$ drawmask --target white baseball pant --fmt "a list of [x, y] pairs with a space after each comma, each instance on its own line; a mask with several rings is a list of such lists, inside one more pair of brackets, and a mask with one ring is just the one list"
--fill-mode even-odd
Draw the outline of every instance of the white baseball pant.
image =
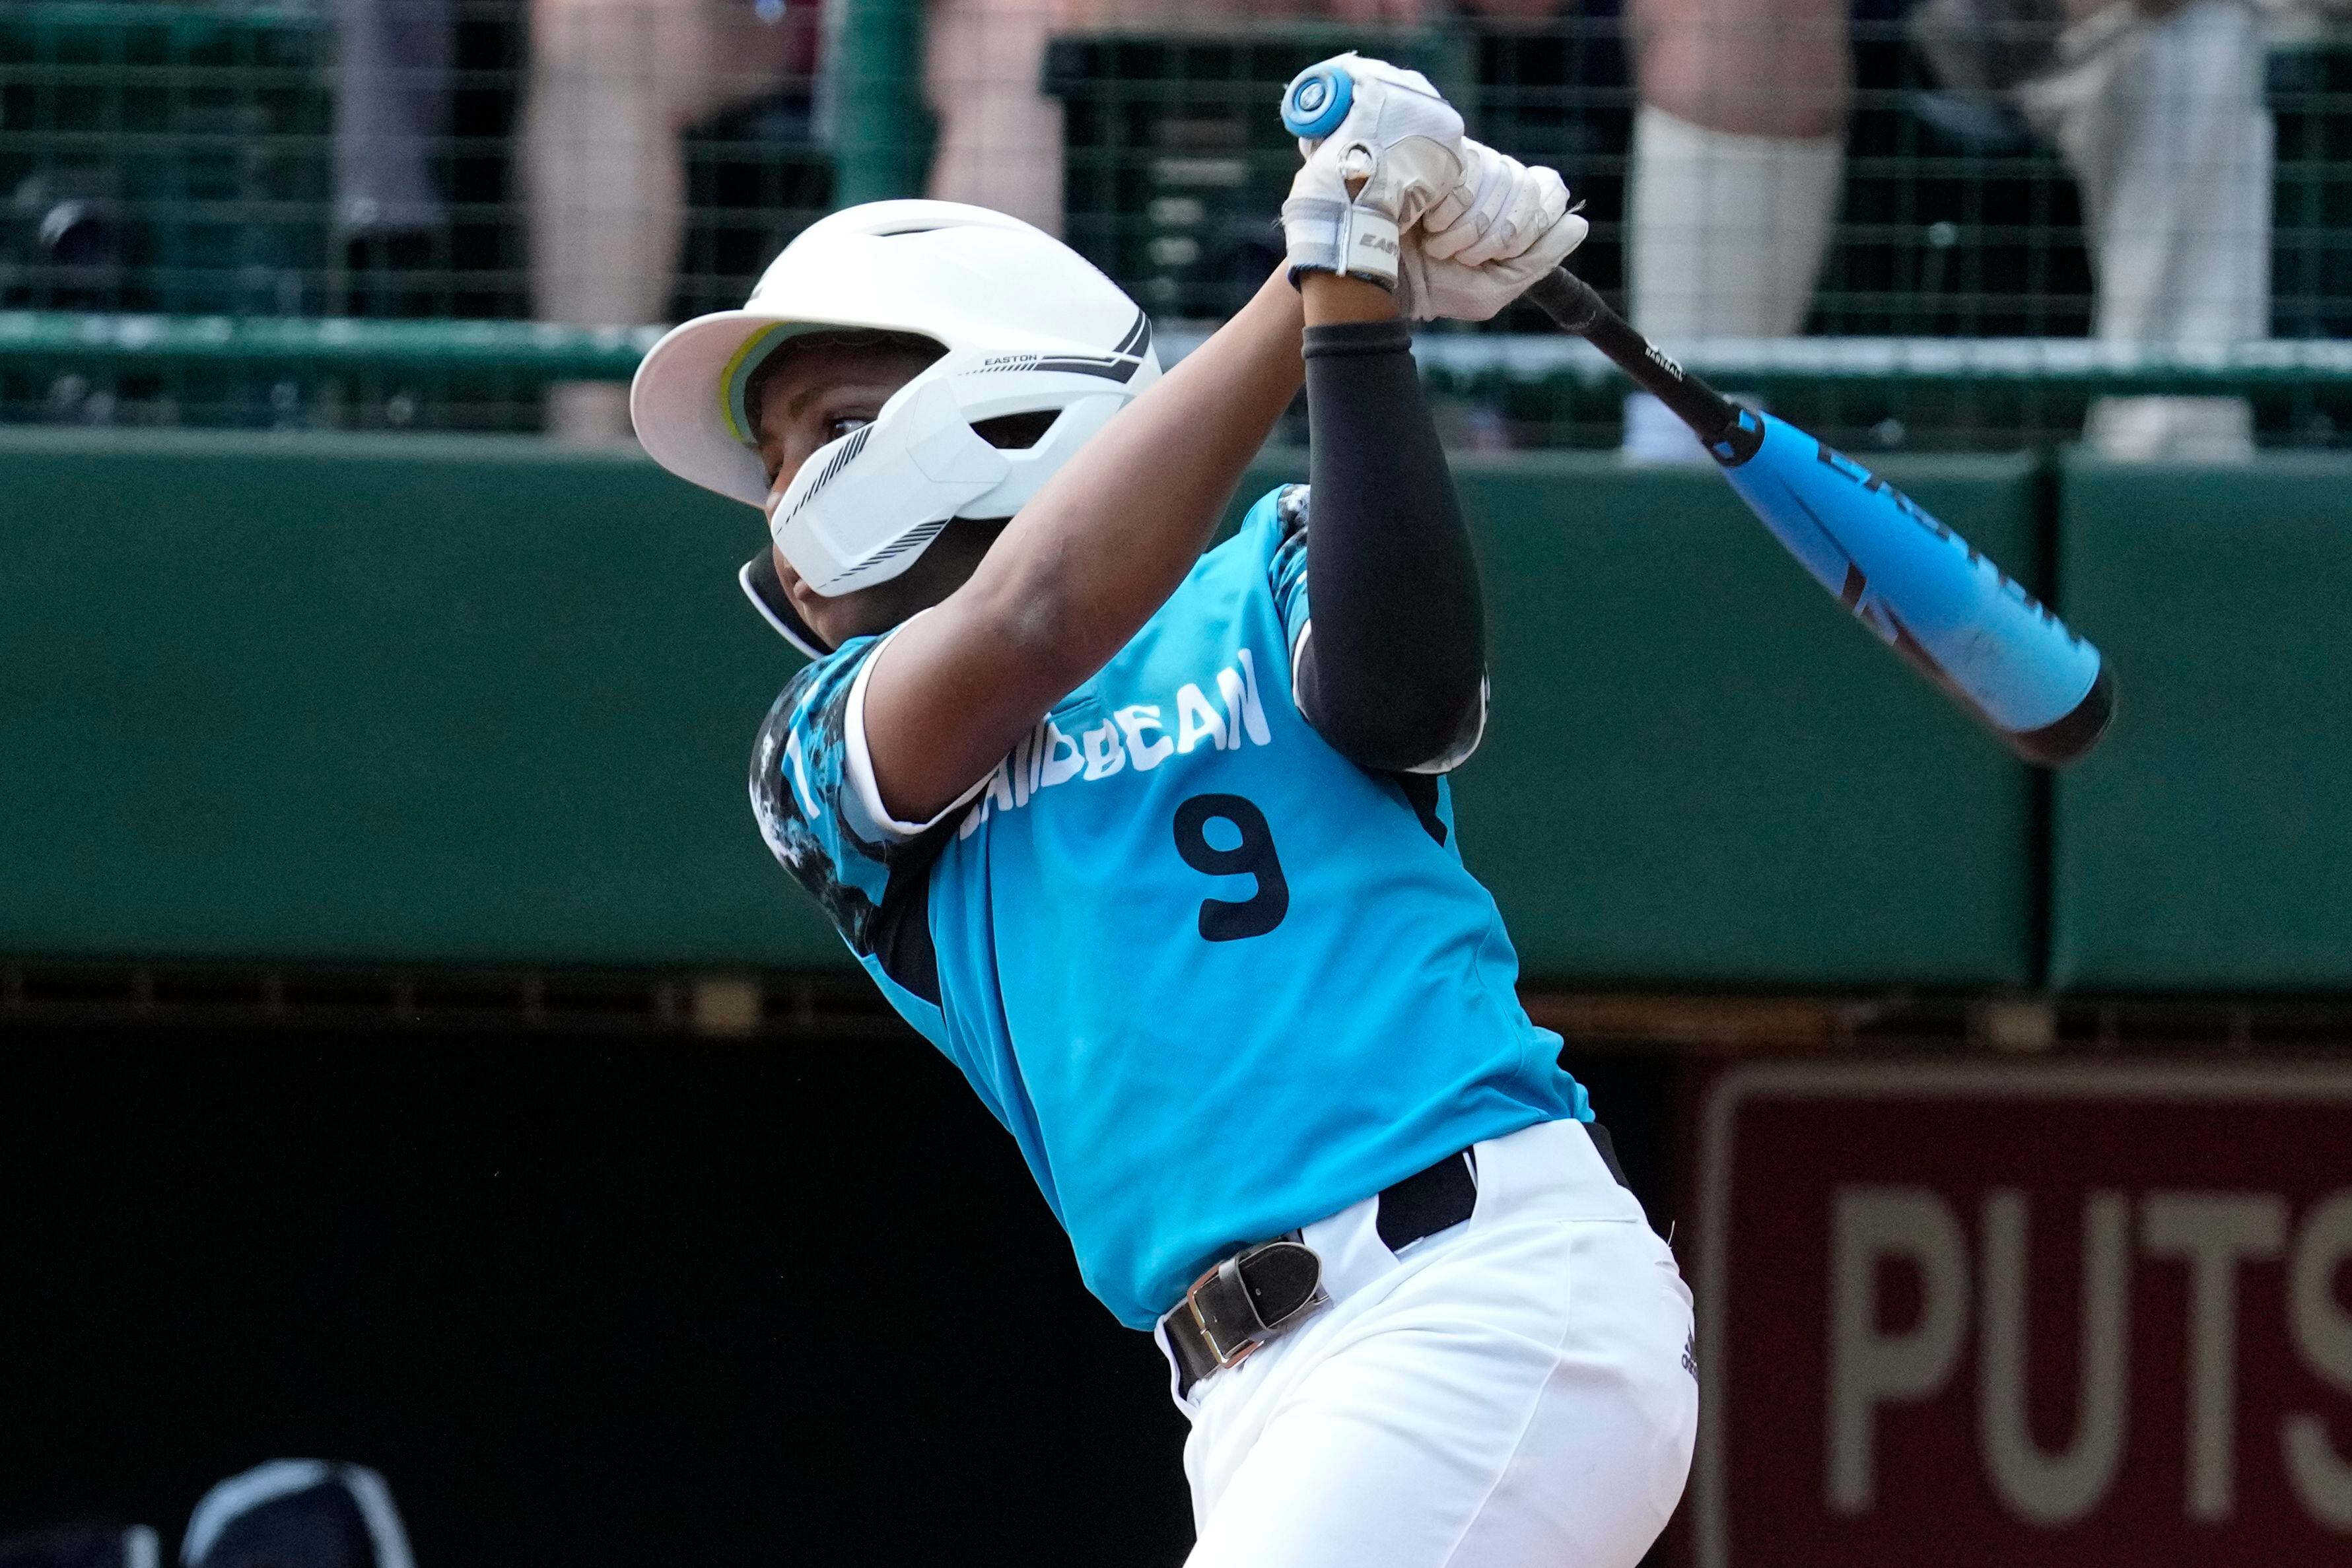
[[1553, 1122], [1476, 1145], [1477, 1198], [1471, 1219], [1392, 1254], [1377, 1238], [1375, 1199], [1359, 1203], [1302, 1233], [1322, 1259], [1333, 1305], [1233, 1368], [1210, 1375], [1177, 1402], [1193, 1424], [1184, 1452], [1199, 1537], [1187, 1568], [1633, 1568], [1664, 1527], [1685, 1484], [1697, 1425], [1691, 1298], [1670, 1254], [1577, 1122]]

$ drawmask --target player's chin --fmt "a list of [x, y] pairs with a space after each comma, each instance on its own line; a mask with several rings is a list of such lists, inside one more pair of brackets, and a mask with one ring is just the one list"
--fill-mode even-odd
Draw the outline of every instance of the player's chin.
[[814, 591], [797, 571], [780, 547], [772, 545], [772, 554], [775, 571], [788, 601], [798, 614], [814, 629], [823, 632], [821, 622], [825, 598]]

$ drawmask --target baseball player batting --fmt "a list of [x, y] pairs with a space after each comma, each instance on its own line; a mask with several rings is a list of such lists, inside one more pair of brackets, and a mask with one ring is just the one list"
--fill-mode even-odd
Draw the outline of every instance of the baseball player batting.
[[[1094, 1292], [1123, 1323], [1154, 1333], [1186, 1417], [1198, 1568], [1631, 1568], [1660, 1531], [1684, 1487], [1696, 1422], [1689, 1292], [1627, 1189], [1583, 1091], [1516, 999], [1517, 961], [1493, 899], [1462, 864], [1445, 776], [1476, 747], [1486, 717], [1483, 609], [1468, 538], [1407, 346], [1412, 318], [1488, 318], [1571, 252], [1586, 232], [1559, 178], [1463, 139], [1461, 119], [1420, 75], [1346, 55], [1350, 106], [1307, 152], [1282, 213], [1287, 262], [1215, 336], [1163, 376], [1144, 312], [1075, 253], [1014, 219], [943, 202], [887, 202], [842, 211], [809, 228], [772, 266], [745, 308], [683, 324], [652, 350], [631, 391], [640, 438], [673, 473], [765, 510], [772, 543], [741, 574], [761, 612], [812, 661], [782, 693], [755, 742], [750, 791], [763, 835], [900, 1013], [953, 1061], [1020, 1145]], [[1312, 421], [1311, 483], [1260, 497], [1234, 538], [1204, 553], [1234, 486], [1303, 382]], [[1050, 1354], [1052, 1333], [1013, 1301], [964, 1304], [974, 1342]]]

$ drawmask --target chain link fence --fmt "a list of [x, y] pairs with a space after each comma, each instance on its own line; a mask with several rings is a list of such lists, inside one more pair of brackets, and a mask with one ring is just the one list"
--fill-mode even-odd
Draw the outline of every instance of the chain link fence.
[[[1280, 256], [1273, 217], [1297, 159], [1270, 107], [1299, 67], [1349, 45], [1418, 67], [1460, 104], [1475, 135], [1566, 172], [1594, 227], [1573, 265], [1681, 356], [1858, 449], [1996, 446], [2074, 438], [2107, 393], [2232, 400], [2263, 445], [2352, 445], [2352, 381], [2329, 346], [2352, 340], [2352, 33], [2310, 11], [2208, 0], [2088, 39], [2079, 16], [2012, 0], [1860, 0], [1811, 42], [1846, 70], [1820, 133], [1778, 136], [1762, 220], [1744, 217], [1738, 171], [1695, 187], [1670, 139], [1697, 131], [1668, 70], [1676, 16], [1773, 26], [1773, 0], [1522, 5], [1167, 4], [1016, 0], [8, 0], [0, 28], [0, 422], [211, 426], [617, 431], [615, 394], [651, 322], [738, 304], [769, 256], [834, 202], [929, 188], [1054, 224], [1183, 340], [1227, 314]], [[1624, 388], [1517, 310], [1487, 326], [1434, 328], [1428, 355], [1450, 438], [1468, 447], [1617, 444]], [[1823, 87], [1780, 79], [1758, 39], [1728, 26], [1701, 119], [1771, 120]], [[2193, 122], [2231, 49], [2267, 149], [2230, 161]], [[2221, 275], [2252, 274], [2218, 331], [2189, 298]], [[2134, 277], [2132, 221], [2168, 202], [2174, 233]], [[2202, 227], [2231, 241], [2219, 263], [2189, 241]], [[1701, 216], [1672, 226], [1677, 178]]]

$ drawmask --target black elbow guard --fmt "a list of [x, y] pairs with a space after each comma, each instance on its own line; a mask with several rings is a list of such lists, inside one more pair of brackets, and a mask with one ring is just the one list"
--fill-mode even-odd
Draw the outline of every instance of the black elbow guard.
[[1302, 711], [1333, 747], [1366, 768], [1390, 771], [1440, 768], [1462, 758], [1475, 746], [1484, 716], [1483, 608], [1475, 560], [1445, 457], [1422, 392], [1406, 323], [1391, 320], [1308, 328], [1305, 347], [1312, 435], [1308, 583], [1313, 625], [1300, 653], [1297, 686]]
[[1482, 672], [1466, 694], [1449, 683], [1402, 683], [1381, 690], [1362, 681], [1323, 680], [1311, 628], [1297, 661], [1295, 691], [1300, 712], [1326, 741], [1358, 765], [1375, 771], [1438, 773], [1456, 768], [1474, 752], [1484, 732], [1487, 706], [1487, 686]]

